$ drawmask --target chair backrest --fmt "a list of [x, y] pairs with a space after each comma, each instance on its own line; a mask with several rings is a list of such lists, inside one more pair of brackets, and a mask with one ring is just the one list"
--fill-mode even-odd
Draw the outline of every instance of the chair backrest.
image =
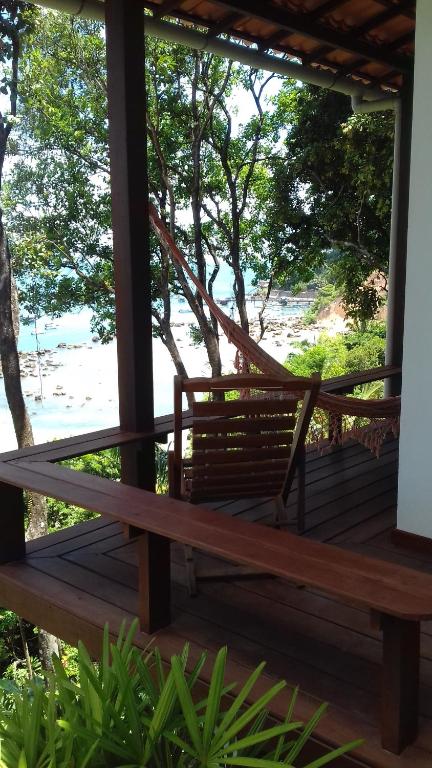
[[[180, 496], [181, 474], [184, 483], [183, 490], [192, 502], [252, 497], [281, 497], [286, 501], [299, 459], [302, 454], [308, 428], [320, 387], [320, 378], [317, 374], [310, 378], [279, 378], [258, 374], [249, 374], [209, 378], [192, 378], [175, 377], [174, 392], [174, 413], [175, 421], [172, 495]], [[195, 401], [192, 406], [192, 457], [186, 461], [182, 473], [182, 436], [183, 430], [182, 393], [209, 393], [210, 400]], [[237, 392], [237, 399], [224, 400], [227, 392]]]

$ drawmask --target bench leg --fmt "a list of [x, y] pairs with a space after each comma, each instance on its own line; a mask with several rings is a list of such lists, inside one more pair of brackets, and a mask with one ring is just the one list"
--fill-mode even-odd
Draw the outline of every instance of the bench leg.
[[404, 620], [386, 615], [381, 615], [381, 626], [383, 634], [382, 719], [382, 747], [398, 755], [417, 738], [418, 727], [419, 669], [420, 645], [420, 622]]
[[143, 533], [138, 540], [139, 562], [139, 616], [141, 629], [146, 633], [151, 634], [168, 625], [171, 619], [170, 612], [170, 544], [169, 540], [152, 533]]

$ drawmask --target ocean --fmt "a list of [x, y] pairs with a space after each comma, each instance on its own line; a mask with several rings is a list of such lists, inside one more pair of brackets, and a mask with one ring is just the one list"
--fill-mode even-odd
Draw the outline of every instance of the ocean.
[[[57, 319], [46, 317], [39, 318], [36, 326], [22, 324], [18, 346], [22, 355], [22, 377], [23, 389], [32, 422], [36, 443], [118, 425], [117, 365], [115, 341], [105, 345], [95, 341], [90, 325], [91, 313], [88, 309], [73, 313], [68, 313]], [[173, 302], [172, 321], [176, 339], [190, 375], [210, 375], [203, 347], [193, 347], [189, 334], [190, 325], [195, 318], [184, 301], [177, 297]], [[173, 378], [175, 370], [168, 352], [160, 340], [155, 339], [153, 343], [155, 415], [173, 411]], [[0, 379], [0, 451], [16, 447], [12, 424], [4, 392], [3, 381]], [[292, 319], [299, 317], [303, 309], [274, 304], [268, 309], [267, 317], [288, 327]], [[232, 293], [229, 282], [221, 280], [214, 297], [223, 302], [223, 310], [234, 316], [232, 303], [227, 301]], [[287, 347], [270, 336], [263, 344], [265, 349], [282, 361], [286, 358]], [[226, 371], [233, 370], [235, 350], [224, 338], [221, 342], [221, 353]], [[248, 308], [251, 318], [258, 312], [259, 306], [249, 302]], [[248, 278], [248, 291], [252, 287]]]

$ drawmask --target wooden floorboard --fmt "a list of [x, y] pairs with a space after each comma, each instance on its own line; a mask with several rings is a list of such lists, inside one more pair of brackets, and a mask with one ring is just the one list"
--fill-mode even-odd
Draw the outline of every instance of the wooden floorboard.
[[[205, 647], [213, 658], [221, 644], [229, 645], [228, 677], [241, 682], [260, 660], [267, 660], [267, 671], [261, 686], [283, 676], [290, 685], [273, 706], [273, 715], [282, 717], [293, 686], [301, 684], [297, 716], [305, 719], [323, 699], [330, 702], [329, 710], [319, 727], [310, 754], [318, 755], [322, 743], [338, 744], [362, 735], [367, 741], [355, 758], [343, 758], [337, 768], [351, 768], [368, 765], [377, 768], [429, 768], [432, 764], [432, 622], [423, 623], [421, 641], [421, 731], [417, 742], [400, 757], [381, 751], [378, 733], [378, 694], [381, 664], [381, 638], [371, 626], [367, 612], [312, 590], [271, 578], [202, 583], [198, 598], [189, 598], [185, 585], [184, 553], [179, 545], [172, 546], [173, 602], [173, 626], [157, 634], [156, 641], [165, 659], [180, 651], [186, 641], [191, 644], [191, 663]], [[0, 603], [73, 643], [82, 638], [96, 655], [105, 621], [109, 621], [111, 632], [115, 636], [123, 619], [131, 621], [137, 612], [137, 580], [136, 543], [125, 539], [120, 525], [99, 518], [31, 543], [26, 561], [0, 567]], [[390, 535], [395, 519], [397, 443], [386, 443], [379, 461], [361, 446], [352, 444], [327, 455], [309, 454], [307, 461], [307, 536], [371, 556], [400, 563], [425, 572], [432, 572], [432, 559], [421, 553], [397, 549]], [[272, 508], [267, 500], [249, 499], [210, 505], [222, 513], [265, 522]], [[225, 567], [222, 560], [198, 554], [198, 567]], [[150, 638], [139, 633], [136, 642], [144, 648]], [[296, 488], [290, 500], [290, 512], [295, 513]], [[203, 684], [209, 681], [207, 666], [202, 673]]]

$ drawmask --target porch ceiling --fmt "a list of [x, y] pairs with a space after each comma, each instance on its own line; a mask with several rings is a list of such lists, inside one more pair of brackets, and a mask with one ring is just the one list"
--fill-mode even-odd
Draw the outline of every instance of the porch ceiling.
[[209, 39], [225, 33], [237, 38], [248, 44], [256, 44], [262, 51], [275, 51], [300, 60], [304, 66], [335, 72], [335, 79], [348, 76], [364, 85], [396, 90], [401, 87], [404, 75], [411, 72], [414, 52], [415, 12], [415, 0], [270, 0], [266, 2], [259, 0], [144, 0], [143, 4], [156, 18], [173, 17], [206, 28]]

